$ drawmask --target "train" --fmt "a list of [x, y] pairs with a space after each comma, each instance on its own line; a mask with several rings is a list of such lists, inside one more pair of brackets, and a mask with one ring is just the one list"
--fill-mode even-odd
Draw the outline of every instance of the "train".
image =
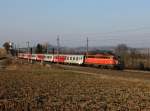
[[114, 69], [118, 69], [122, 70], [124, 69], [124, 65], [120, 58], [120, 57], [117, 56], [113, 54], [98, 54], [90, 55], [78, 54], [80, 55], [76, 54], [35, 54], [23, 53], [19, 53], [18, 56], [18, 58], [23, 59], [25, 59], [33, 61], [47, 62], [52, 63], [69, 64], [81, 65], [88, 66], [96, 66], [101, 68]]

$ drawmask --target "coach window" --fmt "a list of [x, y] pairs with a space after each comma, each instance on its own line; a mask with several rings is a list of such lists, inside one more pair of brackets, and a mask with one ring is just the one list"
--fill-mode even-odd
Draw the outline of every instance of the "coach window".
[[73, 57], [73, 60], [75, 60], [75, 57]]
[[78, 57], [76, 57], [76, 60], [78, 60]]
[[72, 57], [70, 57], [70, 60], [72, 60]]
[[105, 59], [105, 57], [101, 57], [99, 58]]
[[64, 57], [64, 60], [67, 60], [67, 57]]

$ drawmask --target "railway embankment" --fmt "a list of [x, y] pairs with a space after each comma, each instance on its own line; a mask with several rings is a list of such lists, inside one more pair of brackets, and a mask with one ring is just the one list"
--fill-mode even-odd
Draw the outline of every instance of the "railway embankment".
[[7, 53], [5, 50], [6, 49], [0, 48], [0, 70], [2, 70], [6, 68], [8, 64], [10, 64], [12, 60], [12, 56], [8, 54]]
[[4, 69], [6, 67], [5, 64], [5, 60], [0, 58], [0, 69]]
[[2, 70], [6, 68], [9, 64], [11, 64], [13, 59], [11, 57], [7, 56], [7, 57], [0, 58], [0, 70]]

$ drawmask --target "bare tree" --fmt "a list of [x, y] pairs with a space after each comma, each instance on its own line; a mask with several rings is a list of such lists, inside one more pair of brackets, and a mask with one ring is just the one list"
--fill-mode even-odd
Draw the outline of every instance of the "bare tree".
[[130, 54], [132, 65], [132, 67], [135, 67], [137, 61], [137, 57], [138, 53], [136, 49], [135, 48], [131, 48], [130, 50]]
[[43, 53], [47, 53], [48, 55], [48, 48], [49, 44], [47, 42], [43, 44], [42, 45], [43, 49]]
[[36, 47], [36, 48], [35, 52], [38, 53], [43, 53], [43, 49], [42, 45], [38, 43]]
[[127, 53], [128, 53], [129, 48], [128, 47], [126, 44], [119, 44], [116, 48], [115, 50], [116, 54], [120, 55], [121, 56]]
[[9, 53], [10, 47], [10, 46], [9, 42], [5, 42], [3, 45], [3, 46], [7, 52], [8, 53]]
[[127, 62], [129, 58], [129, 52], [128, 54], [129, 48], [126, 44], [120, 44], [116, 47], [115, 52], [116, 54], [120, 56], [120, 60], [124, 63], [125, 66], [128, 66], [128, 63]]

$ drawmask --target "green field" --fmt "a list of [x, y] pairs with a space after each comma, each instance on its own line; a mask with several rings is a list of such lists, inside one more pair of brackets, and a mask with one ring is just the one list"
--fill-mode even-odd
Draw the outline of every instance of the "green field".
[[97, 75], [78, 73], [69, 70], [65, 70], [61, 67], [49, 66], [51, 67], [45, 67], [38, 65], [31, 65], [27, 64], [25, 65], [15, 64], [10, 66], [4, 70], [0, 70], [0, 111], [48, 111], [99, 111], [130, 111], [150, 111], [150, 84], [143, 79], [140, 81], [133, 79], [128, 80], [127, 77], [121, 76], [123, 77], [116, 76], [114, 77], [115, 74], [107, 74], [107, 76], [103, 75]]

